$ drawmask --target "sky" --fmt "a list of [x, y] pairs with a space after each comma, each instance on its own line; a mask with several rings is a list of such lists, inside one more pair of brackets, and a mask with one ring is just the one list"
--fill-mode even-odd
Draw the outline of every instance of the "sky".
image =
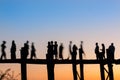
[[[37, 58], [41, 59], [45, 59], [46, 52], [47, 48], [47, 42], [50, 41], [58, 41], [58, 44], [63, 43], [64, 47], [64, 58], [67, 58], [69, 53], [68, 50], [69, 41], [73, 41], [73, 44], [76, 44], [79, 49], [80, 41], [84, 41], [84, 50], [86, 54], [87, 55], [83, 58], [86, 59], [95, 59], [95, 52], [94, 54], [95, 43], [98, 42], [101, 49], [101, 44], [104, 43], [106, 48], [106, 50], [113, 41], [114, 44], [116, 49], [115, 52], [115, 58], [118, 59], [120, 58], [119, 49], [120, 51], [120, 26], [120, 1], [118, 0], [0, 0], [0, 39], [1, 45], [3, 40], [6, 40], [7, 42], [6, 46], [7, 58], [10, 58], [10, 49], [12, 40], [15, 40], [17, 45], [17, 58], [20, 58], [20, 48], [24, 46], [23, 45], [28, 39], [30, 42], [29, 46], [33, 41], [35, 44], [36, 51], [37, 55]], [[28, 71], [28, 80], [47, 80], [47, 73], [46, 66], [44, 65], [27, 65]], [[55, 79], [58, 80], [73, 80], [72, 75], [71, 65], [56, 65], [55, 70]], [[90, 80], [88, 79], [96, 80], [100, 80], [100, 76], [99, 65], [85, 65], [85, 80]], [[1, 66], [0, 70], [5, 70], [8, 68], [10, 68], [15, 71], [16, 74], [21, 72], [20, 71], [20, 65], [18, 64], [0, 64]], [[114, 74], [115, 80], [120, 80], [119, 75], [120, 75], [119, 70], [120, 65], [114, 65]], [[79, 67], [78, 70], [79, 72]], [[66, 70], [65, 72], [63, 71]]]

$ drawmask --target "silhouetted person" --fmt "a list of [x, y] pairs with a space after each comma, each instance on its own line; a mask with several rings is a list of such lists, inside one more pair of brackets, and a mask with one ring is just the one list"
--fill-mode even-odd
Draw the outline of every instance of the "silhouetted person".
[[49, 41], [48, 43], [47, 50], [47, 54], [50, 54], [51, 52], [50, 47], [51, 49], [51, 45]]
[[1, 46], [1, 52], [2, 52], [0, 60], [1, 59], [4, 57], [5, 60], [6, 58], [6, 52], [5, 51], [6, 47], [5, 43], [6, 45], [6, 41], [3, 41], [2, 45]]
[[36, 60], [36, 50], [34, 46], [34, 43], [32, 43], [31, 48], [31, 55], [30, 59], [31, 59], [35, 58]]
[[97, 60], [99, 60], [99, 48], [98, 43], [96, 43], [95, 52]]
[[72, 59], [72, 41], [70, 41], [69, 46], [69, 52], [67, 60], [68, 59], [70, 58], [70, 54]]
[[49, 59], [53, 59], [53, 54], [54, 56], [53, 50], [54, 46], [53, 48], [53, 41], [48, 41], [47, 52], [46, 56], [48, 60]]
[[[82, 40], [80, 45], [79, 52], [79, 58], [82, 62], [83, 58], [83, 53], [85, 55], [83, 48], [83, 42]], [[84, 80], [84, 67], [83, 63], [80, 63], [80, 73], [81, 79], [79, 80]]]
[[21, 47], [20, 51], [21, 57], [21, 59], [26, 59], [27, 57], [26, 58], [27, 53], [26, 55], [25, 43], [24, 42], [24, 47]]
[[10, 49], [11, 55], [11, 59], [16, 59], [16, 45], [14, 39], [12, 42], [11, 51]]
[[58, 46], [57, 42], [56, 40], [53, 46], [53, 54], [55, 55], [55, 59], [57, 59], [58, 53], [58, 48], [57, 50]]
[[20, 51], [21, 59], [25, 58], [24, 57], [24, 47], [21, 47]]
[[112, 60], [114, 60], [114, 56], [115, 50], [114, 43], [111, 43], [110, 47], [109, 45], [109, 53]]
[[80, 45], [79, 52], [79, 59], [83, 60], [82, 59], [82, 54], [86, 55], [85, 54], [83, 48], [83, 42], [82, 40]]
[[72, 59], [75, 60], [76, 60], [77, 50], [78, 49], [76, 45], [74, 44], [72, 49], [73, 49], [72, 55]]
[[62, 42], [59, 47], [59, 58], [63, 60], [63, 50], [64, 48]]
[[105, 45], [103, 43], [102, 46], [101, 53], [100, 54], [103, 59], [105, 59]]
[[73, 65], [72, 64], [73, 68], [72, 66], [73, 70], [73, 74], [74, 80], [77, 80], [77, 70], [76, 65], [76, 61], [77, 49], [78, 49], [76, 45], [74, 44], [72, 49], [73, 49], [72, 55], [72, 59]]
[[26, 57], [26, 59], [29, 54], [29, 41], [27, 41], [24, 45]]
[[50, 52], [53, 57], [54, 54], [54, 48], [53, 41], [51, 41], [50, 46]]
[[47, 64], [47, 70], [48, 72], [47, 71], [48, 75], [48, 80], [54, 80], [54, 69], [53, 56], [53, 50], [54, 46], [53, 48], [54, 44], [53, 46], [53, 41], [49, 42], [48, 43], [47, 49], [48, 47], [46, 56]]

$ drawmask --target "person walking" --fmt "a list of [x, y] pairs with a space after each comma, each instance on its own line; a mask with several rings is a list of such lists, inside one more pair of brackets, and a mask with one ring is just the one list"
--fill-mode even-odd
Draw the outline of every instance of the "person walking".
[[5, 46], [6, 42], [7, 41], [3, 41], [2, 45], [1, 46], [1, 54], [2, 52], [1, 57], [0, 59], [4, 59], [2, 58], [6, 59], [6, 51], [5, 53], [6, 45]]

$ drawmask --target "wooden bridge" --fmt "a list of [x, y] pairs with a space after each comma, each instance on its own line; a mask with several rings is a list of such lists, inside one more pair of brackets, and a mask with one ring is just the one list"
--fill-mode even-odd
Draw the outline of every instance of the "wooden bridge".
[[[0, 60], [0, 63], [4, 64], [5, 63], [16, 63], [21, 64], [21, 79], [23, 80], [27, 80], [27, 69], [26, 65], [29, 64], [34, 64], [47, 65], [48, 76], [48, 80], [54, 80], [54, 66], [58, 64], [70, 64], [74, 65], [71, 67], [73, 67], [73, 71], [74, 79], [75, 80], [79, 80], [75, 78], [77, 75], [77, 74], [78, 73], [74, 72], [75, 70], [76, 72], [76, 65], [80, 65], [80, 78], [78, 79], [83, 80], [84, 80], [84, 64], [100, 64], [100, 70], [101, 76], [101, 80], [114, 80], [113, 67], [112, 63], [113, 64], [120, 64], [120, 60], [119, 59], [115, 60], [110, 60], [106, 59], [102, 60], [90, 59], [86, 59], [82, 60], [84, 59], [80, 60], [82, 59], [72, 60], [66, 60], [68, 59], [63, 60], [47, 59], [23, 59], [25, 60], [21, 59], [16, 59], [14, 60], [8, 59], [4, 60]], [[105, 78], [105, 70], [108, 74], [108, 75], [106, 79]], [[105, 69], [104, 65], [108, 65], [108, 69]]]

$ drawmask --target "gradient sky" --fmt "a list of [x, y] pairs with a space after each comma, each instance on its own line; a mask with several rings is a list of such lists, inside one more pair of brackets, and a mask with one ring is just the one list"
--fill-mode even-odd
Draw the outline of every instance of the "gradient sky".
[[[120, 53], [119, 55], [120, 47], [120, 15], [120, 1], [116, 0], [0, 0], [0, 41], [6, 40], [7, 42], [7, 47], [6, 51], [7, 53], [7, 57], [10, 58], [10, 53], [9, 49], [11, 45], [11, 41], [15, 39], [17, 46], [17, 56], [19, 59], [19, 51], [20, 49], [23, 45], [26, 40], [29, 40], [31, 45], [31, 42], [35, 42], [35, 46], [37, 51], [37, 57], [40, 58], [45, 58], [47, 42], [53, 40], [53, 41], [57, 40], [59, 44], [61, 41], [64, 45], [64, 58], [67, 58], [68, 54], [68, 45], [70, 40], [72, 40], [79, 48], [80, 40], [84, 41], [84, 48], [86, 55], [85, 59], [95, 59], [94, 49], [95, 47], [95, 42], [98, 42], [101, 49], [101, 43], [105, 43], [107, 49], [112, 42], [114, 42], [116, 49], [115, 58], [120, 58]], [[28, 80], [47, 80], [47, 73], [46, 66], [44, 65], [28, 65]], [[55, 69], [56, 70], [55, 75], [56, 80], [72, 80], [72, 74], [71, 65], [57, 65]], [[86, 65], [85, 68], [85, 80], [100, 80], [100, 76], [99, 72], [99, 65]], [[1, 64], [1, 68], [0, 69], [4, 70], [8, 68], [12, 68], [14, 70], [18, 73], [20, 72], [20, 65], [18, 64]], [[114, 69], [115, 79], [116, 80], [120, 80], [119, 75], [120, 75], [119, 70], [120, 65], [115, 65]], [[66, 70], [66, 73], [63, 71]], [[94, 70], [97, 68], [98, 70]]]

